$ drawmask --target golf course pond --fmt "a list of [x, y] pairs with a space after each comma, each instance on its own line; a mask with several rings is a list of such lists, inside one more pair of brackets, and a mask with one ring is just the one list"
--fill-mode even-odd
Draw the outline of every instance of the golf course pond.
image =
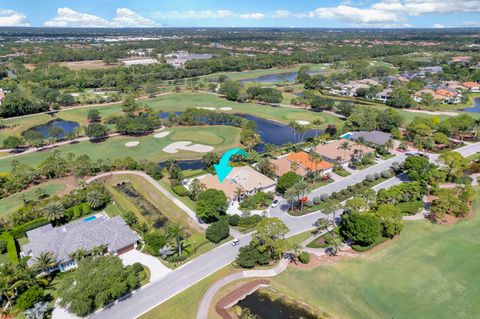
[[[238, 82], [247, 83], [255, 82], [262, 83], [294, 83], [297, 77], [298, 73], [299, 72], [284, 72], [286, 73], [282, 73], [270, 74], [241, 80]], [[307, 73], [311, 75], [319, 74], [323, 72], [315, 71], [308, 71]]]
[[80, 124], [76, 122], [71, 121], [67, 121], [60, 119], [55, 119], [45, 124], [33, 127], [23, 132], [22, 135], [24, 135], [28, 132], [37, 132], [41, 134], [44, 138], [49, 138], [50, 136], [50, 130], [54, 127], [58, 127], [62, 129], [63, 131], [64, 132], [57, 137], [61, 138], [65, 137], [68, 133], [72, 132], [77, 128], [81, 125]]
[[298, 318], [307, 319], [315, 319], [319, 318], [317, 315], [293, 302], [288, 302], [280, 296], [272, 295], [271, 291], [267, 293], [260, 289], [247, 296], [235, 305], [239, 307], [243, 310], [248, 309], [252, 315], [256, 316], [260, 319], [300, 319]]
[[473, 113], [480, 113], [480, 98], [474, 98], [474, 106], [470, 108], [466, 108], [461, 111], [463, 111]]

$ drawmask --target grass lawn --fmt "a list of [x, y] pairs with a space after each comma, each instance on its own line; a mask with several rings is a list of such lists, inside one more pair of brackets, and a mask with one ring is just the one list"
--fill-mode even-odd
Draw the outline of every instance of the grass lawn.
[[19, 193], [14, 194], [0, 200], [0, 216], [5, 216], [15, 211], [20, 208], [24, 205], [22, 198], [23, 195], [28, 200], [36, 200], [37, 196], [35, 195], [35, 191], [40, 188], [44, 190], [47, 195], [51, 196], [60, 193], [65, 187], [63, 183], [59, 182], [48, 182], [41, 185], [35, 186], [24, 191]]
[[300, 233], [298, 234], [287, 238], [288, 243], [291, 245], [297, 244], [301, 244], [304, 241], [312, 236], [312, 231], [305, 231], [307, 232]]
[[45, 114], [39, 114], [35, 115], [26, 116], [16, 119], [5, 119], [1, 120], [1, 123], [8, 126], [8, 128], [0, 129], [0, 145], [6, 137], [11, 136], [20, 136], [22, 132], [32, 127], [45, 124], [54, 119], [52, 116]]
[[195, 234], [201, 232], [201, 229], [178, 207], [174, 203], [142, 177], [131, 174], [126, 174], [122, 175], [115, 175], [106, 182], [106, 186], [113, 195], [115, 200], [125, 209], [135, 212], [140, 221], [145, 221], [151, 224], [152, 221], [145, 220], [145, 218], [127, 197], [113, 188], [115, 184], [122, 181], [129, 180], [138, 192], [147, 199], [155, 206], [170, 220], [180, 224], [184, 228], [188, 229], [190, 233]]
[[[92, 160], [103, 159], [120, 159], [129, 156], [137, 160], [141, 160], [162, 161], [170, 158], [183, 159], [190, 159], [203, 157], [204, 153], [198, 153], [187, 151], [180, 151], [174, 154], [170, 154], [163, 151], [162, 149], [173, 142], [184, 140], [202, 144], [207, 144], [215, 147], [215, 152], [222, 152], [228, 149], [239, 145], [240, 133], [240, 129], [226, 126], [205, 126], [201, 127], [177, 127], [167, 129], [172, 133], [163, 138], [155, 138], [151, 135], [139, 137], [122, 136], [110, 138], [103, 142], [97, 143], [93, 143], [88, 141], [61, 146], [54, 149], [22, 155], [13, 157], [0, 159], [0, 172], [10, 171], [11, 161], [14, 159], [33, 166], [37, 165], [51, 155], [55, 150], [59, 150], [64, 154], [72, 152], [78, 155], [88, 154]], [[130, 141], [139, 141], [140, 145], [128, 148], [124, 144]]]
[[156, 307], [140, 317], [142, 319], [168, 319], [172, 318], [179, 319], [188, 319], [195, 318], [199, 303], [202, 297], [209, 287], [216, 281], [236, 271], [231, 265], [225, 267], [213, 274], [203, 279], [191, 287]]
[[189, 108], [200, 107], [214, 107], [218, 109], [221, 107], [229, 107], [233, 109], [229, 111], [221, 111], [227, 113], [236, 113], [249, 114], [260, 117], [285, 123], [295, 120], [305, 120], [311, 122], [316, 119], [322, 120], [325, 124], [335, 124], [342, 127], [343, 122], [338, 117], [325, 113], [318, 113], [306, 110], [287, 107], [275, 107], [251, 103], [241, 103], [233, 102], [211, 94], [205, 93], [183, 93], [181, 94], [170, 94], [147, 100], [144, 100], [139, 103], [152, 107], [155, 111], [178, 112], [184, 111]]
[[[404, 232], [398, 240], [390, 242], [385, 246], [368, 254], [366, 258], [355, 258], [345, 259], [334, 265], [322, 266], [310, 271], [303, 271], [290, 269], [277, 277], [272, 278], [273, 288], [302, 300], [325, 311], [338, 318], [475, 318], [480, 313], [478, 276], [480, 235], [478, 231], [480, 224], [480, 217], [476, 216], [473, 220], [460, 222], [452, 226], [434, 225], [426, 221], [408, 222]], [[480, 199], [475, 204], [475, 213], [480, 213]]]

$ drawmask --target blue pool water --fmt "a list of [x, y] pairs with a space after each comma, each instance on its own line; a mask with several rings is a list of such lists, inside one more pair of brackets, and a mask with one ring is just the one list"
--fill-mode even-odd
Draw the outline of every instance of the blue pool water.
[[350, 133], [346, 133], [340, 136], [344, 139], [350, 139], [352, 135], [352, 133], [348, 132]]
[[94, 215], [89, 217], [88, 217], [83, 220], [84, 222], [88, 222], [96, 219], [96, 216]]

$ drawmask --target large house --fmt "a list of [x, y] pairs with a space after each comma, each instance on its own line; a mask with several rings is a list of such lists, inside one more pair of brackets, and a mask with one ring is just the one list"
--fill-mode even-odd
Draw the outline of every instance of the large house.
[[[323, 160], [317, 161], [312, 161], [308, 153], [303, 151], [301, 152], [295, 152], [287, 154], [276, 159], [271, 162], [275, 168], [275, 174], [279, 177], [283, 175], [288, 172], [293, 171], [297, 174], [304, 176], [312, 172], [318, 172], [322, 174], [327, 174], [333, 171], [333, 164], [330, 163]], [[295, 163], [297, 164], [295, 169]]]
[[260, 191], [267, 192], [274, 191], [276, 185], [275, 181], [266, 176], [249, 166], [245, 166], [241, 167], [234, 167], [223, 183], [219, 182], [218, 176], [211, 175], [207, 175], [197, 178], [207, 189], [215, 189], [223, 191], [229, 200], [230, 203], [239, 199], [239, 194], [248, 195], [252, 195]]
[[362, 140], [368, 144], [380, 145], [382, 146], [386, 144], [391, 138], [391, 134], [379, 131], [356, 131], [358, 132], [353, 132], [350, 137], [351, 140], [356, 141], [360, 141]]
[[[374, 149], [345, 139], [335, 140], [329, 143], [325, 144], [320, 144], [315, 147], [315, 152], [316, 152], [332, 163], [344, 166], [348, 165], [352, 158], [360, 154], [366, 155], [374, 152]], [[344, 148], [344, 142], [347, 147], [348, 148]]]
[[476, 93], [480, 92], [480, 84], [475, 82], [464, 82], [463, 85], [468, 88], [471, 92], [475, 92]]
[[43, 253], [52, 253], [55, 259], [56, 265], [52, 270], [66, 271], [77, 266], [76, 260], [71, 258], [70, 255], [80, 249], [88, 251], [101, 246], [105, 247], [105, 252], [115, 255], [119, 255], [135, 248], [138, 240], [137, 236], [120, 216], [116, 216], [111, 218], [104, 213], [100, 213], [59, 227], [54, 227], [50, 224], [37, 228], [26, 233], [29, 240], [28, 244], [24, 245], [21, 255], [32, 257], [26, 262], [30, 266], [34, 265], [38, 256]]

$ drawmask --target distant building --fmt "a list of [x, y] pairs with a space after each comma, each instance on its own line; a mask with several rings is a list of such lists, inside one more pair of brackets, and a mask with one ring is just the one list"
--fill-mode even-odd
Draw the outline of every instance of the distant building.
[[424, 67], [420, 68], [420, 74], [424, 76], [428, 73], [431, 74], [438, 74], [443, 72], [443, 68], [440, 66], [430, 66], [428, 67]]
[[54, 227], [50, 224], [32, 230], [25, 233], [30, 242], [23, 246], [22, 256], [31, 257], [27, 262], [28, 266], [33, 266], [38, 256], [43, 253], [52, 253], [55, 259], [56, 265], [52, 270], [66, 271], [77, 266], [76, 261], [71, 258], [71, 254], [81, 249], [86, 251], [90, 251], [96, 247], [105, 246], [106, 252], [116, 255], [119, 255], [135, 248], [138, 240], [138, 238], [120, 216], [116, 216], [111, 218], [104, 213], [100, 213], [59, 227]]
[[184, 67], [186, 62], [188, 61], [195, 60], [200, 60], [209, 59], [213, 57], [215, 55], [209, 54], [191, 54], [185, 51], [179, 51], [174, 53], [165, 55], [166, 61], [169, 64], [177, 68], [182, 68]]
[[141, 59], [126, 59], [121, 61], [125, 66], [140, 65], [145, 65], [158, 64], [159, 62], [157, 59], [145, 58]]
[[473, 59], [472, 58], [471, 56], [454, 56], [456, 57], [452, 57], [451, 62], [456, 63], [465, 62], [469, 62]]
[[476, 92], [476, 93], [480, 92], [480, 84], [475, 82], [464, 82], [463, 85], [472, 92]]
[[389, 88], [380, 92], [375, 95], [374, 99], [382, 102], [385, 103], [390, 99], [390, 94], [392, 91], [393, 90]]

